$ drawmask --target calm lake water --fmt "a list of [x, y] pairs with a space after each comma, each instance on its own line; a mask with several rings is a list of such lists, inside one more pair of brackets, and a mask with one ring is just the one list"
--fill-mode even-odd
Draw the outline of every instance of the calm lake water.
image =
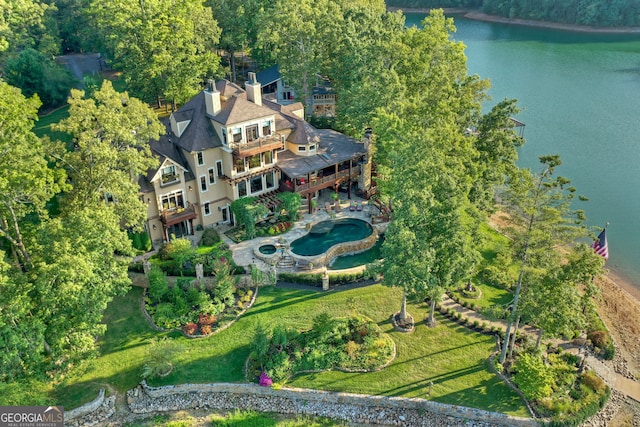
[[[520, 165], [540, 172], [538, 157], [547, 154], [560, 154], [563, 164], [556, 173], [572, 180], [579, 193], [590, 199], [579, 206], [585, 210], [590, 225], [602, 227], [608, 222], [609, 259], [607, 267], [627, 279], [640, 289], [640, 35], [589, 34], [475, 21], [454, 16], [457, 29], [454, 38], [465, 43], [469, 72], [491, 80], [492, 87], [489, 92], [492, 98], [485, 110], [504, 98], [516, 98], [522, 111], [517, 118], [526, 124], [524, 136], [527, 142], [520, 152]], [[407, 13], [407, 25], [417, 25], [425, 15]]]

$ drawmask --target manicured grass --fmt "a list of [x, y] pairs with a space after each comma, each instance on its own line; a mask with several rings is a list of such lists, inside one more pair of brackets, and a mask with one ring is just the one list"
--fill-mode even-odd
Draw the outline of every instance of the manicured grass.
[[72, 141], [71, 136], [67, 133], [55, 131], [51, 129], [52, 124], [56, 124], [69, 116], [69, 106], [67, 105], [44, 116], [40, 116], [33, 129], [34, 133], [39, 137], [48, 136], [51, 140], [56, 141], [56, 140], [64, 142], [68, 148]]
[[467, 298], [459, 291], [452, 292], [459, 297], [461, 301], [466, 301], [475, 304], [479, 311], [492, 307], [499, 306], [505, 308], [513, 300], [513, 294], [505, 289], [492, 286], [484, 283], [474, 284], [474, 286], [482, 292], [480, 298]]
[[[346, 426], [346, 424], [328, 419], [316, 417], [292, 416], [286, 416], [278, 414], [236, 410], [227, 414], [212, 414], [207, 417], [211, 422], [211, 425], [217, 427], [327, 427]], [[201, 421], [182, 411], [169, 415], [157, 415], [148, 419], [136, 421], [125, 425], [125, 427], [190, 427], [203, 425]]]
[[[489, 371], [485, 362], [495, 345], [491, 337], [475, 333], [442, 318], [437, 328], [428, 328], [420, 322], [412, 334], [394, 332], [389, 319], [400, 303], [400, 290], [375, 285], [356, 289], [326, 293], [276, 288], [263, 288], [254, 306], [233, 327], [205, 339], [191, 340], [174, 333], [171, 337], [181, 343], [184, 349], [175, 361], [176, 368], [172, 374], [151, 385], [216, 382], [244, 382], [243, 369], [255, 328], [260, 323], [268, 327], [278, 323], [303, 330], [310, 328], [314, 317], [323, 312], [342, 317], [354, 311], [369, 317], [378, 323], [383, 330], [391, 335], [397, 346], [397, 359], [381, 372], [362, 374], [330, 372], [297, 377], [289, 384], [300, 387], [383, 395], [431, 398], [439, 402], [462, 405], [527, 417], [526, 409], [518, 396]], [[135, 287], [124, 297], [116, 298], [110, 305], [106, 314], [107, 332], [101, 342], [101, 356], [78, 367], [54, 393], [54, 400], [68, 408], [76, 407], [94, 398], [99, 388], [107, 383], [122, 393], [139, 383], [149, 338], [163, 334], [151, 330], [140, 313], [141, 290]], [[418, 321], [426, 315], [426, 306], [410, 305], [409, 310]], [[433, 382], [432, 393], [428, 396], [429, 382]]]

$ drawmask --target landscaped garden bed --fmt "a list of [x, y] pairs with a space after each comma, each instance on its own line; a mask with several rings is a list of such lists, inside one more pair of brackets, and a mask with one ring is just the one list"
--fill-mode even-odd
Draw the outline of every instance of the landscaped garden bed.
[[181, 329], [186, 336], [206, 336], [225, 326], [236, 319], [238, 315], [249, 307], [253, 300], [254, 290], [248, 289], [236, 288], [236, 279], [230, 275], [230, 266], [226, 263], [220, 260], [214, 268], [215, 276], [204, 279], [195, 279], [187, 277], [179, 277], [174, 279], [171, 284], [163, 272], [158, 267], [154, 267], [148, 272], [149, 288], [144, 299], [147, 312], [156, 326], [163, 329]]
[[315, 317], [311, 330], [301, 332], [282, 326], [276, 326], [270, 336], [262, 327], [258, 328], [251, 346], [252, 352], [247, 363], [247, 376], [249, 380], [259, 380], [261, 385], [268, 385], [272, 382], [283, 383], [298, 373], [330, 370], [335, 369], [350, 372], [369, 372], [381, 369], [390, 363], [395, 356], [395, 343], [387, 334], [383, 333], [376, 323], [362, 316], [353, 316], [346, 318], [332, 318], [327, 312]]

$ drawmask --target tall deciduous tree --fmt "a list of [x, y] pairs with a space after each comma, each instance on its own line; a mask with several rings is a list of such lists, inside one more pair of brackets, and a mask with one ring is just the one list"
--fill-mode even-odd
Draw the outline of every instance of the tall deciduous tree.
[[[236, 68], [235, 53], [243, 51], [249, 51], [256, 45], [258, 29], [265, 13], [272, 6], [272, 2], [267, 0], [208, 0], [206, 3], [210, 6], [222, 32], [220, 38], [220, 47], [226, 50], [228, 54], [232, 81], [236, 81]], [[260, 59], [255, 57], [252, 59]]]
[[136, 227], [141, 225], [146, 217], [146, 207], [138, 196], [137, 177], [159, 162], [152, 154], [148, 142], [158, 138], [165, 131], [153, 111], [144, 103], [124, 93], [116, 92], [109, 81], [104, 81], [101, 90], [94, 93], [93, 98], [85, 99], [82, 91], [73, 90], [69, 101], [70, 107], [69, 112], [70, 116], [59, 123], [56, 128], [73, 136], [76, 149], [66, 155], [65, 160], [70, 178], [73, 183], [73, 190], [67, 194], [68, 198], [64, 206], [65, 210], [79, 210], [93, 206], [100, 206], [110, 201], [115, 202], [123, 227]]
[[[585, 236], [586, 230], [582, 224], [586, 220], [582, 211], [572, 209], [571, 202], [574, 197], [575, 188], [569, 186], [570, 181], [560, 176], [554, 177], [555, 169], [562, 164], [558, 155], [540, 157], [544, 170], [536, 177], [528, 170], [524, 170], [518, 175], [511, 178], [508, 190], [504, 195], [507, 202], [506, 208], [510, 211], [513, 224], [509, 234], [513, 237], [512, 258], [520, 263], [520, 269], [506, 335], [500, 359], [501, 364], [506, 358], [507, 350], [514, 323], [518, 325], [524, 308], [519, 305], [520, 295], [525, 287], [530, 288], [526, 291], [532, 296], [539, 295], [559, 280], [549, 272], [561, 266], [561, 255], [557, 250], [558, 245], [571, 243], [577, 238]], [[539, 321], [544, 322], [545, 313], [540, 312], [536, 316]], [[535, 305], [536, 297], [529, 299], [531, 306]], [[551, 313], [550, 303], [546, 313]], [[565, 278], [570, 273], [564, 272]]]
[[[377, 143], [377, 158], [379, 162], [379, 185], [382, 193], [388, 196], [393, 207], [393, 219], [383, 246], [385, 282], [388, 270], [395, 269], [396, 258], [409, 258], [410, 262], [400, 259], [404, 265], [420, 264], [420, 275], [409, 275], [410, 289], [431, 297], [431, 320], [436, 301], [446, 288], [456, 285], [468, 274], [477, 257], [473, 242], [469, 237], [478, 225], [478, 218], [468, 198], [472, 180], [469, 174], [469, 166], [477, 156], [472, 138], [464, 134], [466, 127], [478, 113], [487, 83], [467, 75], [465, 58], [462, 45], [451, 40], [449, 35], [454, 29], [450, 20], [444, 18], [442, 11], [435, 11], [424, 22], [424, 29], [409, 28], [403, 36], [404, 48], [401, 53], [407, 56], [396, 67], [400, 80], [406, 87], [405, 97], [393, 103], [386, 113], [379, 111], [373, 125]], [[403, 240], [414, 239], [407, 254], [386, 244], [389, 237], [400, 245]]]
[[15, 264], [22, 268], [28, 268], [32, 265], [30, 253], [24, 241], [22, 231], [23, 219], [28, 215], [34, 214], [41, 217], [46, 217], [45, 205], [62, 187], [58, 184], [64, 181], [63, 171], [50, 168], [47, 153], [60, 147], [55, 144], [44, 144], [32, 131], [40, 103], [37, 97], [25, 98], [18, 89], [0, 81], [0, 241], [5, 240], [14, 258]]
[[303, 102], [307, 103], [316, 80], [316, 75], [325, 73], [332, 48], [338, 39], [337, 35], [342, 17], [338, 4], [332, 0], [277, 0], [274, 6], [264, 14], [258, 36], [258, 48], [265, 52], [270, 52], [274, 62], [278, 64], [283, 76], [302, 98]]
[[36, 305], [30, 296], [33, 291], [33, 285], [26, 281], [22, 271], [11, 267], [4, 260], [5, 254], [0, 250], [0, 367], [0, 382], [10, 381], [21, 376], [33, 374], [37, 369], [37, 365], [42, 362], [44, 350], [44, 323], [32, 314]]
[[182, 103], [190, 98], [200, 89], [200, 85], [205, 79], [218, 71], [219, 59], [214, 50], [219, 38], [220, 31], [209, 7], [204, 7], [202, 0], [143, 0], [136, 2], [118, 0], [106, 2], [95, 0], [92, 4], [96, 24], [99, 28], [106, 45], [117, 66], [121, 67], [130, 90], [138, 97], [148, 101], [159, 100], [163, 97], [175, 103]]
[[96, 349], [96, 337], [104, 333], [106, 327], [101, 323], [103, 311], [114, 296], [124, 294], [130, 284], [127, 271], [132, 252], [130, 240], [119, 224], [119, 216], [114, 206], [86, 206], [68, 212], [41, 225], [31, 244], [35, 249], [36, 266], [29, 279], [35, 289], [31, 296], [34, 305], [33, 315], [45, 325], [44, 335], [46, 348], [55, 361], [76, 360], [86, 356]]
[[33, 48], [45, 54], [54, 55], [59, 54], [59, 46], [58, 31], [54, 16], [56, 9], [55, 5], [39, 0], [0, 0], [0, 64], [6, 55], [18, 52], [26, 48]]
[[327, 74], [337, 95], [337, 125], [342, 131], [360, 139], [364, 129], [370, 126], [376, 110], [393, 104], [395, 99], [404, 97], [405, 88], [401, 86], [395, 68], [399, 59], [396, 53], [402, 49], [401, 40], [404, 28], [404, 16], [399, 13], [386, 12], [384, 2], [380, 1], [343, 2], [343, 17], [338, 35], [339, 39], [335, 44]]
[[56, 62], [50, 57], [31, 48], [27, 48], [9, 60], [6, 67], [6, 77], [7, 83], [20, 88], [25, 96], [30, 97], [37, 93], [45, 108], [55, 107], [65, 103], [75, 79], [67, 69]]

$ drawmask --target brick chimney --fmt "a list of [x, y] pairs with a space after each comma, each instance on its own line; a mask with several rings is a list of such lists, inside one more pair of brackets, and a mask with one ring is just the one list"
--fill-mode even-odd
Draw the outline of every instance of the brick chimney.
[[215, 81], [209, 78], [207, 87], [204, 91], [205, 102], [206, 108], [206, 113], [212, 116], [216, 115], [221, 109], [221, 103], [220, 92], [216, 89], [215, 85]]
[[248, 80], [245, 84], [245, 88], [248, 100], [253, 102], [257, 105], [262, 105], [261, 88], [261, 84], [257, 80], [255, 72], [248, 72]]

